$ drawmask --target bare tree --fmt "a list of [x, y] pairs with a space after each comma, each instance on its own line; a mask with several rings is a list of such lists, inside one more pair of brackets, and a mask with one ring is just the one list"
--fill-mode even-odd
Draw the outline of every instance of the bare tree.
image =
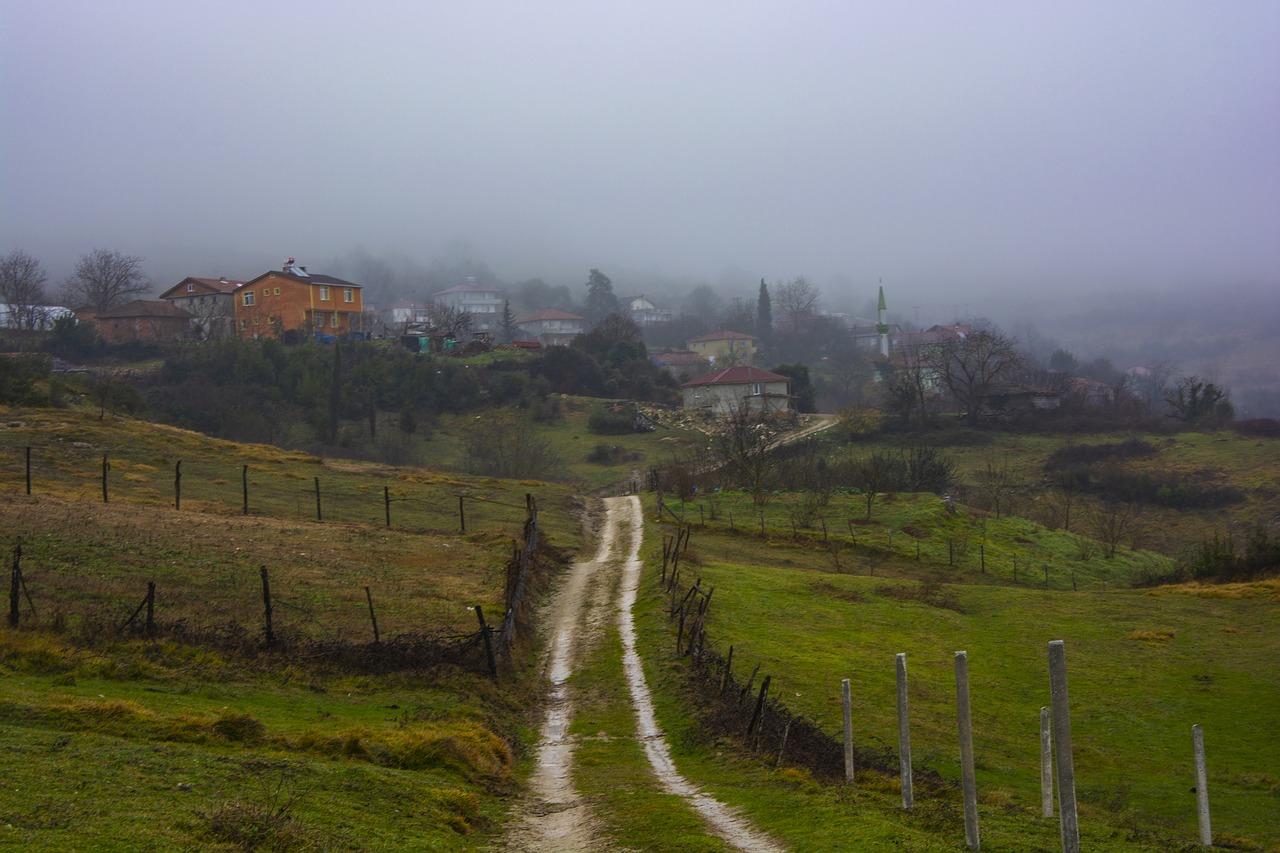
[[469, 430], [465, 443], [467, 471], [471, 473], [516, 479], [527, 478], [541, 478], [553, 475], [562, 465], [560, 458], [551, 444], [536, 433], [531, 420], [512, 411], [498, 411], [478, 420], [473, 428]]
[[75, 267], [73, 275], [64, 284], [64, 289], [74, 306], [86, 306], [99, 313], [119, 306], [148, 291], [152, 285], [150, 281], [141, 271], [143, 258], [105, 249], [97, 249], [81, 256]]
[[803, 276], [799, 276], [776, 287], [772, 302], [775, 315], [789, 323], [793, 331], [800, 329], [808, 319], [814, 315], [818, 309], [821, 296], [820, 289]]
[[997, 331], [983, 330], [968, 334], [952, 336], [930, 347], [925, 358], [939, 380], [962, 410], [970, 422], [976, 422], [986, 400], [995, 390], [999, 383], [1011, 377], [1022, 365], [1023, 357], [1017, 348], [1016, 340]]
[[1018, 487], [1016, 478], [1008, 462], [992, 456], [986, 460], [984, 467], [974, 472], [978, 490], [994, 512], [997, 519], [1001, 518], [1002, 508], [1007, 514], [1009, 501]]
[[731, 301], [726, 310], [722, 324], [725, 329], [749, 333], [756, 329], [757, 322], [756, 317], [756, 305], [753, 301], [740, 297], [734, 297]]
[[748, 400], [743, 400], [720, 419], [719, 429], [714, 438], [714, 447], [720, 462], [730, 475], [749, 490], [755, 505], [762, 506], [767, 503], [779, 463], [778, 456], [771, 451], [778, 432], [770, 415], [754, 411]]
[[1102, 501], [1092, 507], [1089, 514], [1090, 532], [1102, 544], [1105, 557], [1109, 559], [1114, 557], [1120, 546], [1126, 540], [1132, 541], [1139, 529], [1140, 515], [1139, 507], [1135, 503], [1116, 501]]
[[0, 260], [0, 300], [8, 310], [10, 324], [13, 328], [32, 331], [42, 328], [49, 319], [43, 315], [42, 305], [47, 301], [44, 288], [47, 278], [39, 260], [23, 250], [15, 250]]
[[722, 311], [723, 300], [713, 287], [707, 284], [699, 284], [689, 291], [683, 302], [683, 310], [685, 314], [692, 317], [704, 328], [709, 328], [715, 324]]
[[428, 322], [437, 332], [451, 338], [459, 339], [471, 330], [473, 319], [471, 313], [443, 302], [432, 302], [427, 305], [426, 311]]

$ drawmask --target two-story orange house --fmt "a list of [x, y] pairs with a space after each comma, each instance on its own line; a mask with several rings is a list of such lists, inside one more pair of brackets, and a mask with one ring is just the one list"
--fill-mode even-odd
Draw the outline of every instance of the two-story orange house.
[[363, 307], [361, 286], [341, 279], [321, 274], [308, 273], [304, 267], [288, 264], [281, 270], [268, 272], [244, 283], [234, 291], [235, 327], [237, 338], [280, 338], [287, 332], [340, 336], [363, 331], [362, 321]]

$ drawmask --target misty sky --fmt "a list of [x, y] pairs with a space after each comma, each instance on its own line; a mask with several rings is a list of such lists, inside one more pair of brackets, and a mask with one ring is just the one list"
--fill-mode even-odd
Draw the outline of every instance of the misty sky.
[[464, 245], [510, 281], [536, 276], [579, 287], [594, 266], [618, 280], [669, 277], [752, 283], [806, 274], [832, 295], [841, 288], [869, 291], [878, 279], [917, 302], [959, 303], [991, 291], [1095, 290], [1231, 283], [1280, 284], [1280, 2], [935, 3], [761, 2], [81, 2], [0, 0], [0, 253], [21, 247], [39, 256], [58, 281], [83, 251], [102, 246], [144, 256], [157, 285], [167, 286], [187, 275], [253, 276], [293, 255], [316, 264], [355, 249], [423, 262]]

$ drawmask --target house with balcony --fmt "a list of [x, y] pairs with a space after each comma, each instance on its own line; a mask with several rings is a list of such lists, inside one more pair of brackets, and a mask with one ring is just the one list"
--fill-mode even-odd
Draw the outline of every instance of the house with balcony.
[[636, 324], [642, 327], [650, 326], [662, 323], [668, 323], [673, 320], [674, 314], [672, 310], [659, 308], [656, 304], [643, 295], [621, 299], [620, 303], [625, 309]]
[[506, 298], [505, 292], [499, 287], [479, 284], [474, 277], [468, 277], [466, 283], [435, 293], [433, 298], [438, 302], [471, 315], [471, 328], [473, 332], [498, 334]]
[[339, 336], [364, 332], [362, 286], [330, 276], [308, 272], [306, 268], [288, 263], [283, 269], [270, 271], [244, 283], [233, 292], [235, 332], [237, 337], [251, 339], [296, 337], [314, 334], [320, 336]]

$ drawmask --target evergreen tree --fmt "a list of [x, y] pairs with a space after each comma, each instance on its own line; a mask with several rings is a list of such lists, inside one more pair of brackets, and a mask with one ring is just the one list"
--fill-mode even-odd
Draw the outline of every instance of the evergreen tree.
[[757, 336], [763, 341], [768, 341], [772, 328], [772, 301], [765, 281], [762, 277], [760, 284], [756, 316], [757, 324]]
[[611, 280], [604, 274], [597, 269], [590, 270], [587, 286], [588, 294], [584, 305], [587, 318], [594, 323], [619, 310], [619, 302], [613, 291]]
[[511, 309], [509, 300], [504, 300], [504, 307], [500, 322], [501, 338], [501, 342], [508, 344], [513, 342], [518, 331], [515, 321], [514, 315]]

